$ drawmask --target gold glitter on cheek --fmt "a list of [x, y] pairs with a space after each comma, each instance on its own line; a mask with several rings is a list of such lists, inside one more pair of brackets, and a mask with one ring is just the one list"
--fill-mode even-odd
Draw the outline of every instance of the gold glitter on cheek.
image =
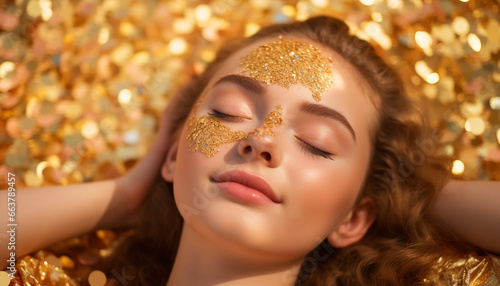
[[253, 130], [249, 133], [254, 133], [255, 137], [261, 138], [265, 135], [275, 136], [273, 135], [275, 135], [273, 131], [271, 130], [276, 126], [280, 125], [283, 123], [282, 114], [282, 109], [281, 105], [277, 105], [273, 111], [272, 111], [267, 115], [264, 123], [263, 126]]
[[249, 71], [251, 77], [268, 84], [277, 84], [288, 88], [293, 84], [300, 84], [309, 89], [312, 93], [313, 98], [317, 101], [321, 100], [323, 95], [333, 83], [332, 62], [330, 58], [321, 56], [319, 49], [310, 44], [304, 42], [281, 39], [280, 40], [260, 46], [242, 59], [242, 67], [241, 72]]
[[190, 132], [187, 137], [190, 147], [190, 151], [193, 152], [199, 151], [209, 157], [211, 157], [217, 153], [222, 145], [238, 141], [247, 138], [247, 134], [242, 131], [233, 131], [227, 126], [220, 121], [210, 116], [203, 116], [189, 123]]

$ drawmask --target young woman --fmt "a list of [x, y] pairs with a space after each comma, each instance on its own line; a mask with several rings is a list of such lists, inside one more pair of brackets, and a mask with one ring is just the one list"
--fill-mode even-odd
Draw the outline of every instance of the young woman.
[[[491, 182], [448, 182], [447, 161], [435, 155], [438, 139], [415, 103], [408, 98], [397, 74], [380, 59], [368, 43], [350, 35], [347, 27], [342, 21], [327, 17], [316, 17], [306, 21], [267, 27], [252, 37], [225, 46], [205, 72], [177, 96], [169, 106], [157, 139], [148, 155], [127, 175], [116, 180], [41, 190], [24, 189], [18, 193], [18, 255], [22, 255], [64, 239], [98, 228], [139, 225], [137, 232], [124, 240], [102, 270], [123, 269], [135, 278], [128, 285], [414, 285], [436, 281], [439, 257], [450, 260], [460, 257], [468, 248], [447, 240], [452, 233], [461, 240], [500, 254], [499, 212], [496, 203], [500, 198], [498, 184]], [[32, 216], [35, 209], [50, 203], [51, 208], [37, 212], [37, 220]], [[39, 225], [37, 221], [58, 221], [57, 224]], [[156, 187], [148, 193], [149, 187], [157, 177]], [[8, 254], [1, 246], [2, 262]]]

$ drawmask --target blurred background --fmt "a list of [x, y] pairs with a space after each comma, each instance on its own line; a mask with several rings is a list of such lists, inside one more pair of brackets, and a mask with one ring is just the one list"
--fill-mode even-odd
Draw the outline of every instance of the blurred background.
[[[326, 14], [344, 19], [356, 35], [371, 42], [382, 56], [399, 71], [411, 96], [423, 101], [432, 116], [433, 125], [440, 139], [426, 137], [409, 162], [402, 162], [402, 168], [409, 170], [430, 152], [438, 151], [454, 159], [452, 174], [458, 179], [500, 180], [500, 2], [493, 0], [304, 0], [297, 1], [235, 0], [203, 1], [199, 0], [143, 1], [121, 0], [0, 0], [0, 190], [7, 187], [8, 171], [16, 175], [16, 188], [71, 184], [117, 177], [125, 172], [146, 153], [156, 131], [161, 113], [171, 97], [190, 77], [203, 71], [225, 39], [241, 36], [248, 37], [266, 25], [294, 20], [303, 20], [315, 15]], [[68, 276], [82, 285], [118, 285], [119, 277], [109, 277], [93, 267], [100, 259], [110, 254], [115, 240], [123, 234], [115, 231], [100, 230], [57, 244], [48, 249], [27, 256], [17, 262], [23, 279], [11, 280], [18, 285], [58, 285], [73, 285]], [[115, 269], [120, 276], [124, 270]]]
[[[294, 20], [303, 20], [315, 15], [326, 14], [344, 19], [356, 35], [373, 43], [381, 55], [400, 72], [411, 95], [425, 101], [432, 114], [435, 128], [442, 136], [439, 151], [454, 159], [453, 172], [455, 178], [489, 180], [500, 180], [500, 2], [493, 0], [359, 0], [325, 0], [275, 1], [255, 0], [173, 1], [89, 0], [78, 1], [62, 0], [3, 0], [0, 10], [0, 188], [6, 188], [7, 170], [15, 173], [17, 187], [70, 184], [116, 177], [123, 173], [144, 155], [153, 139], [161, 112], [177, 89], [194, 74], [201, 73], [225, 39], [237, 36], [250, 36], [266, 25]], [[424, 146], [414, 154], [428, 152]]]

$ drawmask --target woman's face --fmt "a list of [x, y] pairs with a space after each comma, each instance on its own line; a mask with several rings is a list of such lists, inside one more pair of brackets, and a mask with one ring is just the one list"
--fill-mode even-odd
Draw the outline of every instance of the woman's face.
[[[351, 211], [361, 189], [370, 160], [371, 144], [370, 133], [376, 124], [376, 111], [370, 99], [371, 91], [352, 66], [337, 54], [313, 44], [321, 53], [321, 57], [331, 57], [331, 65], [325, 65], [334, 84], [311, 79], [313, 83], [319, 83], [319, 92], [314, 93], [310, 83], [298, 83], [273, 75], [279, 79], [268, 85], [257, 77], [250, 77], [251, 71], [242, 69], [249, 59], [251, 63], [275, 65], [270, 69], [287, 71], [282, 63], [253, 58], [251, 53], [264, 44], [277, 43], [278, 39], [266, 39], [255, 43], [233, 54], [219, 69], [207, 86], [198, 106], [192, 110], [192, 119], [184, 128], [180, 137], [173, 176], [175, 200], [181, 214], [192, 228], [234, 248], [265, 255], [281, 255], [291, 258], [303, 257], [336, 229]], [[313, 74], [325, 76], [325, 72], [319, 71], [319, 63], [313, 63]]]

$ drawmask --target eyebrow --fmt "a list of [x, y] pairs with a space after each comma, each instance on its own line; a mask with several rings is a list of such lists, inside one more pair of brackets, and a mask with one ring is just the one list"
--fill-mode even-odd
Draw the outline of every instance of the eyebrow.
[[300, 108], [301, 111], [307, 113], [318, 116], [329, 118], [334, 120], [338, 122], [348, 129], [356, 143], [356, 134], [354, 130], [347, 119], [339, 112], [326, 106], [319, 104], [307, 102], [306, 101], [301, 103]]
[[221, 77], [214, 85], [214, 87], [220, 84], [225, 83], [233, 83], [237, 85], [247, 91], [254, 93], [258, 95], [262, 95], [266, 93], [266, 89], [262, 86], [260, 82], [255, 79], [245, 76], [235, 74], [232, 74]]
[[[351, 134], [356, 143], [356, 134], [354, 130], [348, 120], [339, 112], [335, 110], [320, 104], [312, 103], [305, 101], [300, 104], [300, 110], [303, 112], [318, 116], [329, 118], [345, 126]], [[266, 93], [266, 89], [262, 86], [260, 82], [255, 79], [249, 77], [236, 74], [229, 74], [218, 79], [214, 86], [214, 87], [223, 83], [232, 83], [237, 85], [245, 90], [253, 93], [259, 95], [263, 95]]]

